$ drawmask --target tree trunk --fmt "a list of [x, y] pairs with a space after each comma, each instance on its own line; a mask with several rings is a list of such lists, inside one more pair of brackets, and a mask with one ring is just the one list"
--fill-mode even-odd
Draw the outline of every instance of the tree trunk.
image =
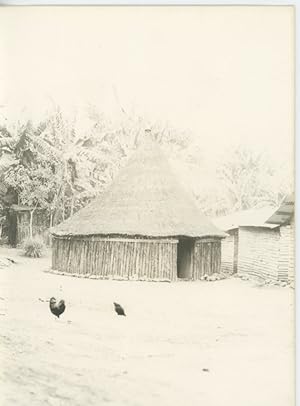
[[[53, 225], [53, 213], [51, 209], [50, 214], [50, 222], [49, 227], [50, 229]], [[49, 232], [48, 242], [49, 240], [49, 245], [51, 248], [52, 244], [52, 236]]]
[[62, 221], [66, 220], [65, 219], [65, 191], [63, 188], [62, 203]]
[[29, 229], [29, 233], [31, 239], [33, 236], [33, 214], [34, 210], [30, 211], [30, 218]]
[[72, 216], [74, 211], [74, 202], [75, 198], [73, 193], [72, 195], [71, 204], [70, 212], [70, 216]]
[[34, 209], [30, 211], [30, 219], [29, 228], [30, 238], [33, 238], [33, 215], [36, 209], [37, 205], [36, 205]]

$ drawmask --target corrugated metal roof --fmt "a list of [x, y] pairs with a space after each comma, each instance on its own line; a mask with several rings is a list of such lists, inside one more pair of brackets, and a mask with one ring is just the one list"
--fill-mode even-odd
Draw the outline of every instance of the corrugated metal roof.
[[267, 219], [267, 223], [270, 224], [277, 224], [281, 225], [289, 223], [291, 219], [294, 214], [294, 208], [295, 204], [294, 199], [294, 194], [290, 194], [284, 198], [281, 204], [276, 211], [273, 211], [272, 215]]
[[274, 208], [270, 206], [259, 209], [253, 209], [236, 212], [226, 216], [219, 217], [214, 219], [213, 222], [218, 228], [224, 231], [227, 231], [235, 229], [239, 227], [253, 227], [276, 228], [279, 224], [270, 224], [266, 223], [266, 221], [274, 211]]

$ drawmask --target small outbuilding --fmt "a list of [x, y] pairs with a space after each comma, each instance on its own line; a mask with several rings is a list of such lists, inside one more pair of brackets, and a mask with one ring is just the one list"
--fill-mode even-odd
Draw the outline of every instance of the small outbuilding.
[[247, 210], [218, 218], [214, 220], [214, 224], [227, 233], [229, 236], [222, 241], [222, 254], [221, 267], [223, 271], [233, 274], [237, 273], [242, 276], [252, 276], [261, 278], [267, 280], [290, 282], [293, 280], [294, 259], [294, 222], [293, 218], [294, 209], [293, 196], [287, 196], [278, 209], [267, 207], [260, 209]]
[[214, 219], [214, 224], [227, 233], [229, 236], [222, 241], [222, 263], [221, 267], [223, 271], [231, 274], [235, 273], [277, 279], [276, 269], [277, 265], [277, 240], [279, 237], [276, 225], [266, 224], [266, 221], [274, 210], [271, 206], [260, 209], [254, 209], [241, 211]]
[[61, 273], [82, 277], [139, 280], [174, 281], [179, 278], [197, 280], [206, 275], [220, 272], [221, 262], [221, 239], [227, 235], [221, 231], [200, 213], [193, 200], [176, 179], [162, 151], [154, 141], [147, 139], [138, 149], [107, 190], [86, 207], [52, 230], [52, 269]]

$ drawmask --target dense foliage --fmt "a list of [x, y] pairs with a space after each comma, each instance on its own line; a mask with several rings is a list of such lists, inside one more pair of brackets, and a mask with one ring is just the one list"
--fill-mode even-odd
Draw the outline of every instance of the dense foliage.
[[[72, 118], [66, 117], [58, 107], [41, 123], [34, 125], [30, 122], [22, 123], [18, 122], [0, 127], [0, 209], [15, 203], [36, 207], [44, 208], [49, 215], [49, 226], [60, 222], [88, 203], [93, 197], [101, 193], [112, 180], [129, 155], [137, 146], [141, 137], [145, 137], [145, 128], [151, 128], [152, 135], [166, 152], [176, 168], [183, 183], [189, 184], [200, 207], [206, 214], [213, 216], [251, 207], [259, 207], [266, 204], [277, 205], [282, 197], [292, 189], [292, 177], [284, 171], [284, 168], [276, 169], [264, 154], [239, 147], [225, 156], [216, 164], [214, 181], [207, 182], [204, 168], [206, 159], [201, 155], [201, 145], [197, 144], [186, 132], [178, 131], [160, 123], [147, 123], [140, 117], [125, 117], [116, 123], [112, 123], [91, 105], [83, 115]], [[209, 182], [209, 187], [203, 186]]]

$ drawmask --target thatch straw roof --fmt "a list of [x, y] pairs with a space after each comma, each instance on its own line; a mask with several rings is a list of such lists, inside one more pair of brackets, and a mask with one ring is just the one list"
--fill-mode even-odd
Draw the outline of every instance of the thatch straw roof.
[[152, 140], [147, 140], [139, 147], [108, 189], [87, 206], [63, 223], [51, 230], [52, 234], [59, 236], [76, 236], [99, 235], [108, 236], [117, 235], [155, 237], [170, 237], [174, 236], [201, 237], [211, 236], [224, 237], [224, 233], [218, 229], [205, 217], [199, 211], [192, 199], [178, 183], [164, 155], [158, 146]]

